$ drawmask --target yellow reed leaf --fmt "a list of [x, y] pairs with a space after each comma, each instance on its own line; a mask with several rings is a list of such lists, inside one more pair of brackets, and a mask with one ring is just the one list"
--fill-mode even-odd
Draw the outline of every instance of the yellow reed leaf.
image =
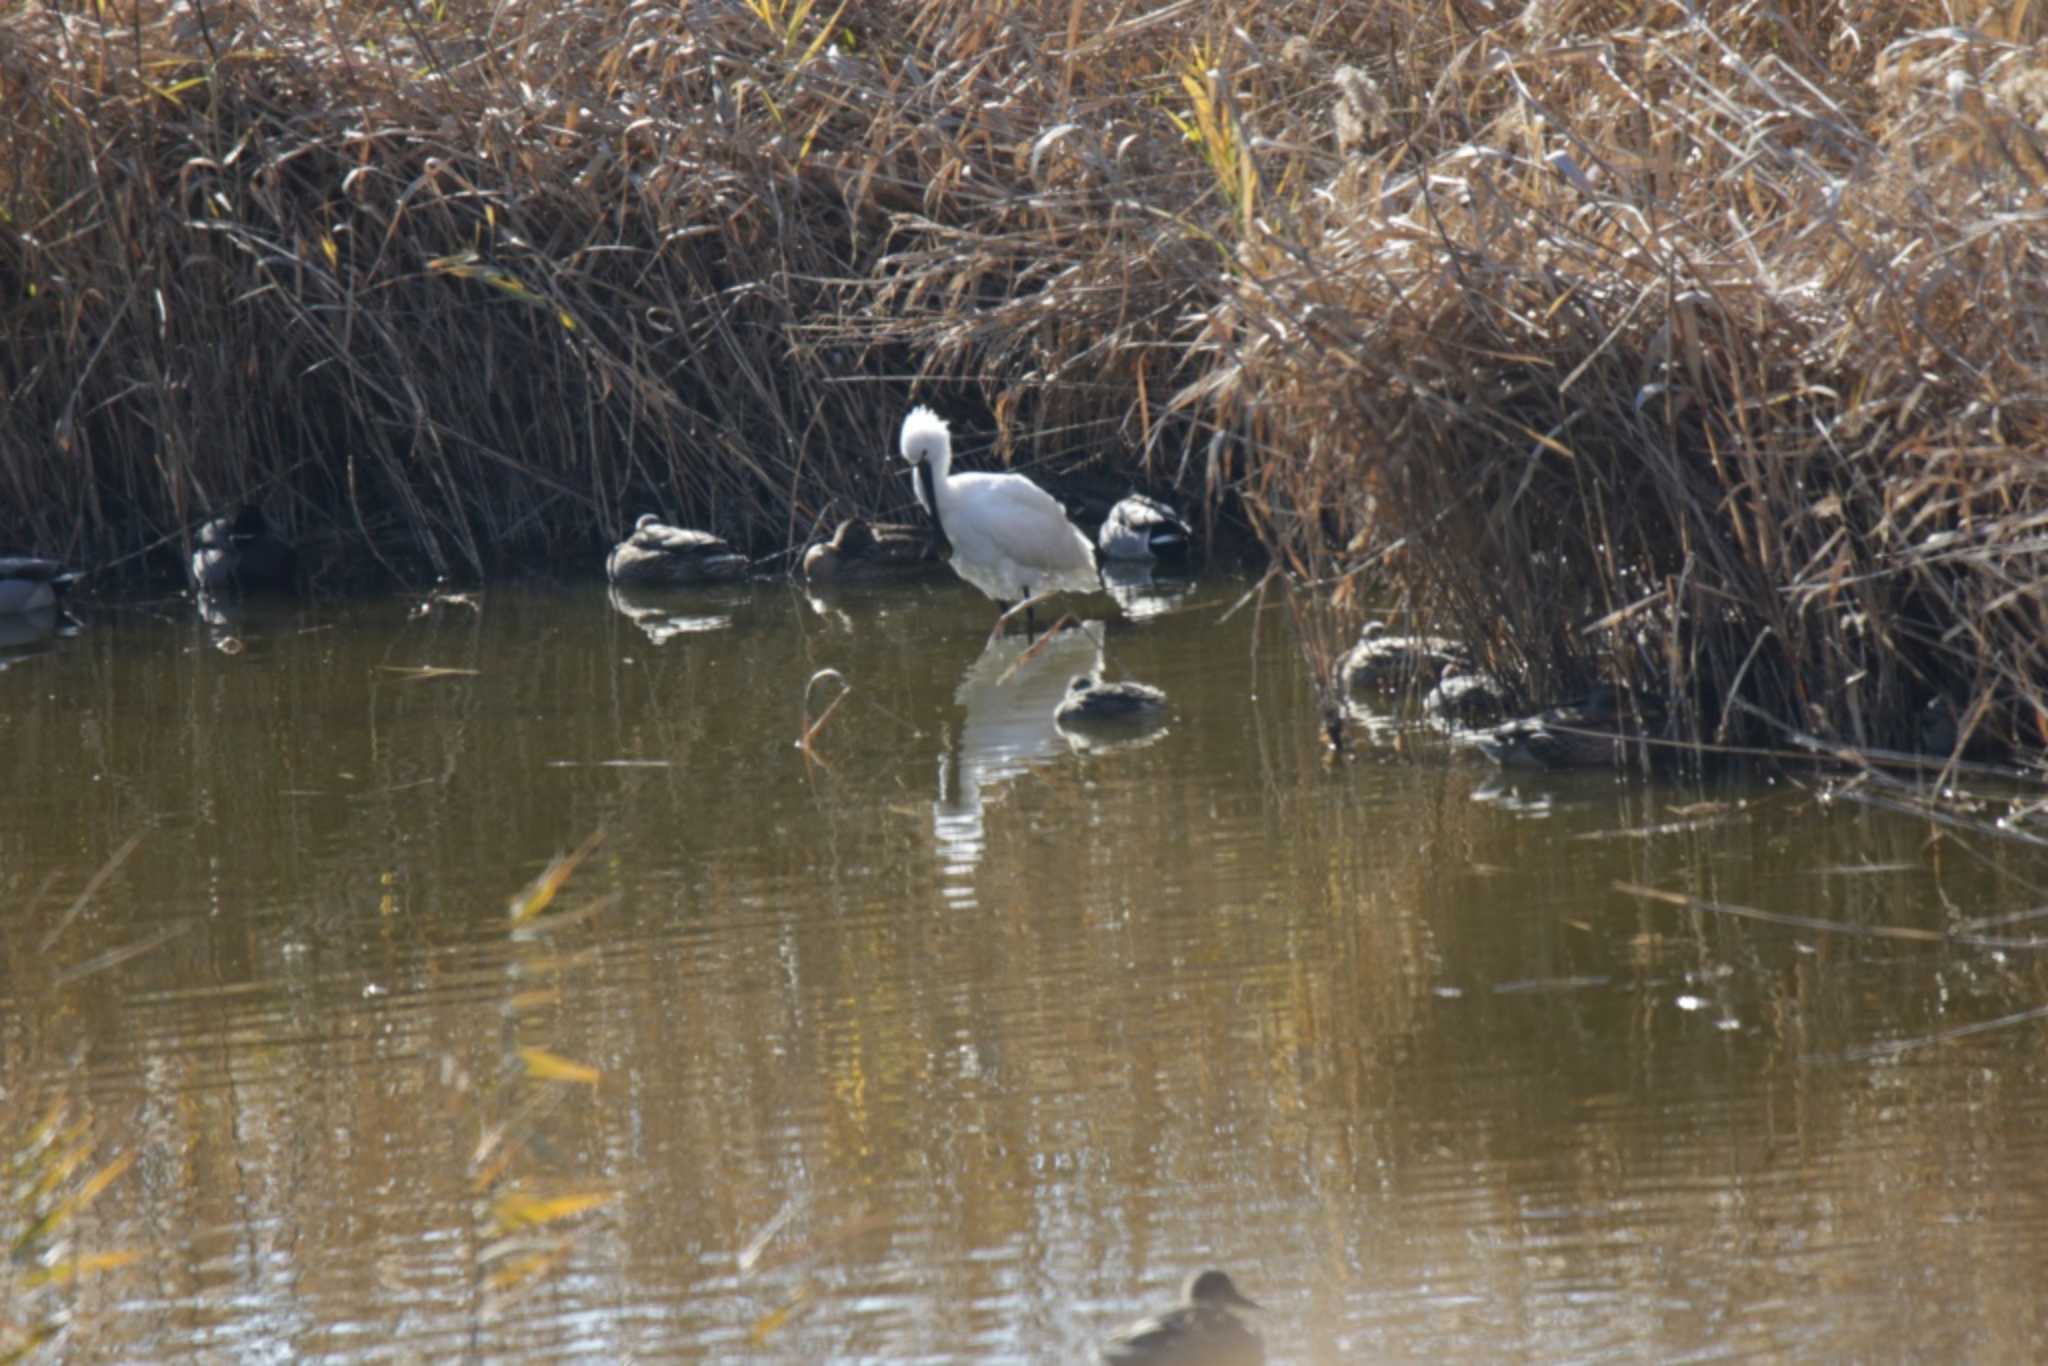
[[542, 1048], [527, 1046], [519, 1048], [519, 1055], [528, 1074], [540, 1080], [558, 1081], [596, 1085], [601, 1081], [601, 1071], [587, 1065], [574, 1062]]
[[558, 1248], [529, 1254], [514, 1260], [489, 1277], [488, 1286], [491, 1290], [500, 1292], [514, 1288], [543, 1274], [564, 1256], [566, 1250]]
[[611, 1191], [586, 1191], [546, 1197], [517, 1192], [511, 1192], [499, 1198], [493, 1206], [494, 1219], [501, 1228], [509, 1230], [541, 1226], [580, 1214], [609, 1202], [615, 1197]]
[[812, 1290], [807, 1284], [789, 1301], [756, 1321], [749, 1334], [750, 1343], [757, 1347], [764, 1346], [775, 1333], [781, 1330], [794, 1315], [811, 1297]]
[[512, 901], [508, 911], [515, 924], [528, 920], [546, 907], [580, 864], [594, 851], [604, 838], [602, 830], [594, 831], [578, 849], [566, 856], [559, 856], [551, 861], [536, 880]]
[[50, 1284], [68, 1284], [82, 1277], [126, 1266], [141, 1260], [143, 1254], [133, 1250], [121, 1250], [68, 1259], [55, 1266], [39, 1269], [26, 1277], [26, 1283], [32, 1287]]

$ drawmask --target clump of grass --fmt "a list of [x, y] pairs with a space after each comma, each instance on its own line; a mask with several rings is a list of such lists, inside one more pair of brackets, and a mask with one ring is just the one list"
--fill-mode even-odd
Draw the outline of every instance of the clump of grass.
[[1367, 63], [1330, 70], [1324, 129], [1283, 108], [1261, 116], [1275, 145], [1316, 145], [1289, 216], [1239, 244], [1247, 269], [1207, 316], [1207, 338], [1174, 407], [1241, 436], [1255, 453], [1246, 494], [1261, 531], [1304, 579], [1372, 562], [1353, 593], [1404, 593], [1537, 696], [1566, 694], [1602, 675], [1671, 696], [1682, 733], [1709, 741], [1766, 741], [1754, 717], [1783, 717], [1852, 745], [1915, 747], [1930, 709], [1954, 714], [1958, 749], [1977, 739], [2038, 749], [2048, 737], [2040, 524], [2048, 505], [2042, 470], [2044, 337], [2032, 320], [2048, 290], [2032, 219], [2048, 183], [2030, 125], [2048, 103], [2025, 43], [1949, 28], [1940, 6], [1734, 7], [1616, 27], [1585, 8], [1533, 7], [1479, 31], [1446, 27], [1450, 12], [1397, 6], [1408, 36]]

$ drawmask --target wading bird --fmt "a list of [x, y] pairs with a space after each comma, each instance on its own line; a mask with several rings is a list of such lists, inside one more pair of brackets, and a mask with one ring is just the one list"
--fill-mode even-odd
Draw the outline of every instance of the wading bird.
[[665, 525], [653, 513], [640, 516], [631, 535], [612, 549], [606, 563], [608, 578], [615, 584], [653, 587], [728, 582], [745, 576], [750, 561], [733, 551], [725, 541], [710, 533]]
[[1191, 1275], [1184, 1286], [1180, 1305], [1135, 1324], [1108, 1340], [1101, 1348], [1100, 1361], [1106, 1366], [1263, 1366], [1265, 1358], [1261, 1340], [1232, 1312], [1233, 1308], [1260, 1308], [1237, 1290], [1227, 1272], [1211, 1269]]
[[261, 507], [252, 503], [243, 505], [235, 514], [206, 521], [196, 532], [190, 567], [193, 583], [201, 593], [218, 594], [247, 591], [288, 590], [293, 586], [297, 556], [290, 545], [271, 531]]
[[1164, 503], [1133, 492], [1114, 506], [1100, 528], [1098, 542], [1105, 559], [1139, 561], [1185, 559], [1192, 549], [1192, 534], [1187, 524]]
[[33, 613], [54, 608], [58, 595], [81, 576], [54, 560], [25, 556], [0, 556], [0, 616]]
[[951, 445], [948, 424], [929, 408], [920, 406], [908, 413], [900, 434], [901, 457], [913, 467], [917, 496], [953, 548], [952, 567], [960, 577], [1002, 605], [1025, 603], [1027, 625], [1032, 625], [1030, 605], [1038, 596], [1055, 592], [1090, 592], [1099, 588], [1093, 545], [1068, 519], [1059, 502], [1025, 476], [1012, 473], [950, 473]]

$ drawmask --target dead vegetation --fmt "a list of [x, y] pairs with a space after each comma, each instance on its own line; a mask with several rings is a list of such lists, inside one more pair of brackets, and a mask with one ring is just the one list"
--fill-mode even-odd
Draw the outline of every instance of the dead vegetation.
[[1835, 0], [1784, 5], [842, 5], [730, 0], [683, 5], [24, 7], [6, 17], [0, 91], [8, 151], [0, 177], [0, 494], [12, 538], [113, 571], [164, 566], [202, 512], [255, 497], [331, 563], [381, 557], [406, 575], [585, 561], [652, 507], [767, 553], [840, 516], [907, 505], [885, 453], [912, 387], [993, 440], [995, 460], [1096, 468], [1248, 521], [1292, 579], [1311, 648], [1331, 659], [1369, 602], [1395, 601], [1466, 638], [1534, 700], [1607, 676], [1667, 693], [1688, 735], [1759, 741], [1762, 714], [1853, 745], [2043, 744], [2043, 234], [2048, 76], [2031, 7]]

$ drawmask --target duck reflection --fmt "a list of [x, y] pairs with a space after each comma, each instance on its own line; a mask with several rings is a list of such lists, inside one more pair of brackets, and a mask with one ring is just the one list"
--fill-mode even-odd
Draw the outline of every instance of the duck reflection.
[[24, 659], [50, 651], [56, 638], [77, 635], [79, 623], [59, 608], [48, 606], [30, 610], [0, 615], [0, 671]]
[[1197, 581], [1181, 566], [1159, 565], [1149, 561], [1104, 560], [1101, 566], [1101, 577], [1104, 589], [1118, 604], [1126, 617], [1132, 620], [1142, 620], [1163, 615], [1171, 611], [1194, 591]]
[[613, 609], [630, 620], [658, 647], [676, 636], [725, 629], [734, 623], [730, 613], [676, 610], [683, 607], [703, 608], [705, 599], [700, 595], [686, 596], [673, 593], [638, 591], [615, 584], [608, 587], [609, 600]]
[[[1031, 654], [1037, 638], [994, 638], [963, 674], [954, 699], [965, 711], [954, 752], [940, 756], [939, 794], [933, 809], [934, 835], [942, 849], [944, 870], [950, 879], [970, 875], [983, 854], [985, 796], [993, 787], [1066, 750], [1053, 716], [1074, 675], [1098, 673], [1102, 665], [1103, 624], [1093, 621], [1059, 632]], [[972, 885], [955, 885], [946, 894], [954, 900], [972, 904]]]

